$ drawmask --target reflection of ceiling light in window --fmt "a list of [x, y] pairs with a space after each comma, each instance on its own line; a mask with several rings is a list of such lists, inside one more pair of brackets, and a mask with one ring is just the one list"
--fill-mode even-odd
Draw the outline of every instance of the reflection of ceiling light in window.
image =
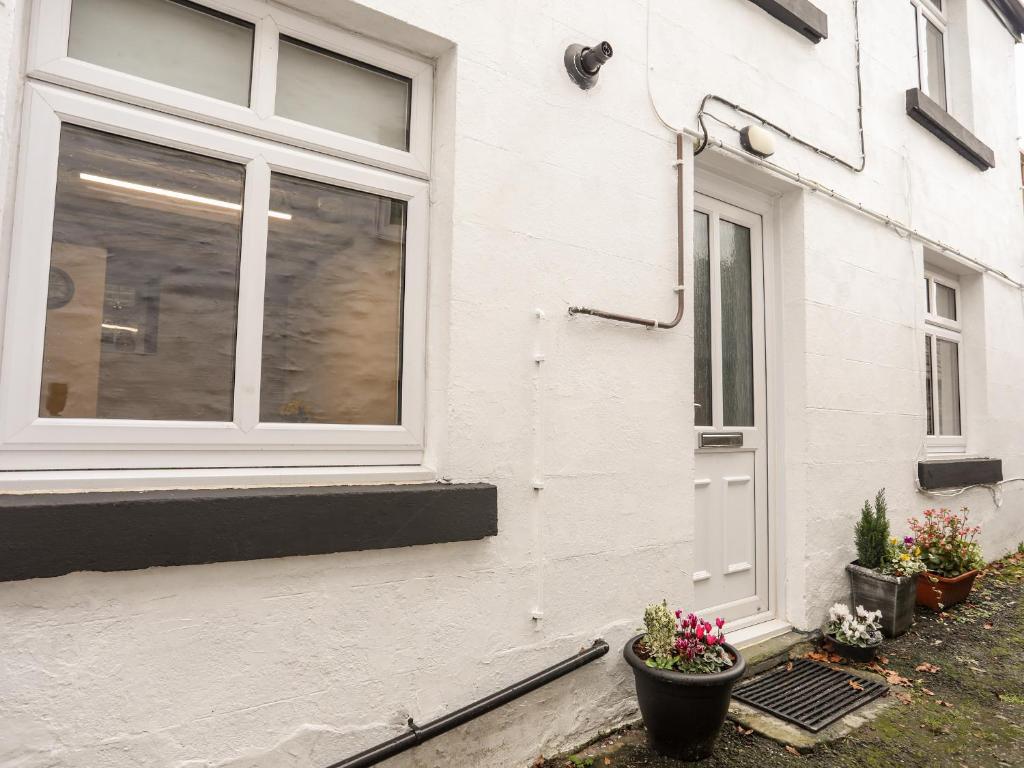
[[139, 329], [135, 327], [118, 325], [114, 324], [106, 323], [101, 323], [101, 327], [108, 330], [121, 331], [132, 333], [138, 333]]
[[[92, 182], [122, 189], [160, 196], [182, 201], [189, 202], [235, 211], [242, 211], [242, 206], [240, 204], [174, 191], [96, 175], [87, 173], [80, 173], [80, 178], [84, 181]], [[271, 218], [286, 220], [292, 220], [291, 214], [270, 210], [267, 215]]]

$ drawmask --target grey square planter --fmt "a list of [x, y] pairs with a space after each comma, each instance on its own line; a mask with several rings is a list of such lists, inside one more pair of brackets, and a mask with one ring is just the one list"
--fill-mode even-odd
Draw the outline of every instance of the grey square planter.
[[847, 565], [846, 569], [850, 578], [853, 607], [861, 606], [870, 611], [878, 610], [882, 611], [881, 630], [886, 637], [898, 637], [907, 631], [913, 622], [916, 599], [917, 575], [906, 577], [889, 576], [861, 566], [855, 562]]

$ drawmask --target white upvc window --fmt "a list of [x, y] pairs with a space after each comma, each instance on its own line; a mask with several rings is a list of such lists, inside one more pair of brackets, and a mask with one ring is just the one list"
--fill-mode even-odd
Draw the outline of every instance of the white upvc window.
[[917, 53], [919, 86], [925, 94], [938, 103], [948, 112], [950, 111], [948, 79], [948, 24], [944, 7], [950, 0], [911, 0], [914, 16], [914, 25], [917, 47]]
[[963, 342], [961, 293], [959, 283], [948, 275], [927, 269], [924, 276], [925, 299], [924, 366], [925, 373], [926, 421], [927, 446], [933, 452], [963, 453], [966, 449], [966, 438], [964, 429], [963, 386], [964, 349]]
[[413, 466], [423, 463], [432, 64], [266, 4], [244, 0], [34, 0], [0, 377], [0, 470]]

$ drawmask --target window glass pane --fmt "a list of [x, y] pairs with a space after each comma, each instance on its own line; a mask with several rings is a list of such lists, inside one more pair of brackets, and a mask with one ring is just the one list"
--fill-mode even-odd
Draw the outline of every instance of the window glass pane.
[[936, 342], [936, 369], [939, 435], [961, 435], [959, 376], [958, 343], [939, 338]]
[[935, 292], [936, 314], [941, 317], [953, 320], [957, 320], [956, 295], [956, 291], [952, 288], [935, 281]]
[[401, 335], [406, 202], [278, 174], [271, 175], [271, 208], [292, 215], [291, 220], [273, 217], [269, 220], [261, 396], [261, 420], [265, 422], [303, 422], [337, 424], [396, 424], [400, 422]]
[[39, 413], [43, 417], [231, 421], [232, 413], [237, 296], [244, 166], [70, 125], [63, 125], [61, 134]]
[[931, 303], [930, 286], [930, 282], [927, 276], [924, 280], [925, 293], [926, 303], [926, 312], [930, 313], [932, 310]]
[[945, 108], [947, 105], [943, 40], [943, 32], [930, 21], [926, 20], [926, 29], [927, 69], [928, 82], [927, 87], [929, 96]]
[[713, 422], [712, 403], [711, 320], [710, 279], [709, 215], [695, 210], [694, 215], [694, 337], [694, 412], [695, 426], [711, 426]]
[[408, 149], [409, 117], [412, 80], [300, 42], [282, 37], [280, 41], [276, 109], [278, 115], [402, 150]]
[[925, 339], [925, 345], [926, 409], [927, 435], [935, 435], [934, 423], [933, 402], [933, 376], [932, 353], [932, 336], [926, 334]]
[[207, 12], [191, 4], [172, 0], [73, 0], [68, 56], [88, 62], [240, 105], [249, 105], [249, 99], [254, 32], [253, 25], [213, 12]]
[[724, 426], [754, 426], [751, 269], [751, 234], [748, 228], [721, 219], [720, 226], [722, 361]]

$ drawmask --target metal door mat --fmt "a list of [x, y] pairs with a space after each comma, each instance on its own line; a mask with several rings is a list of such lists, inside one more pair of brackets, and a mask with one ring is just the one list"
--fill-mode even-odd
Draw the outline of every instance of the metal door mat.
[[886, 684], [869, 680], [807, 659], [792, 661], [792, 667], [785, 667], [740, 685], [733, 691], [733, 698], [815, 733], [845, 715], [884, 694], [889, 689]]

